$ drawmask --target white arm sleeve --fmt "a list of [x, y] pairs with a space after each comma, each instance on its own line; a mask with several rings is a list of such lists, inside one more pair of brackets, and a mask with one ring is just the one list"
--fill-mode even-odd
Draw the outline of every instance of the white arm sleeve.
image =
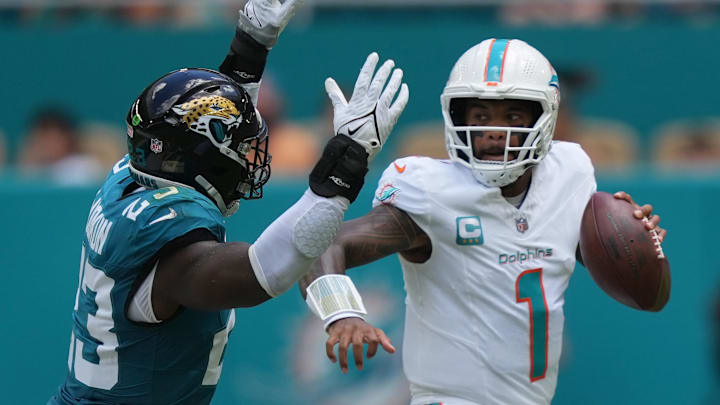
[[332, 243], [342, 223], [345, 212], [349, 205], [349, 200], [343, 197], [326, 198], [318, 196], [308, 189], [296, 204], [295, 204], [279, 217], [266, 229], [249, 249], [250, 262], [257, 279], [260, 284], [270, 296], [276, 297], [285, 292], [305, 274], [311, 265]]

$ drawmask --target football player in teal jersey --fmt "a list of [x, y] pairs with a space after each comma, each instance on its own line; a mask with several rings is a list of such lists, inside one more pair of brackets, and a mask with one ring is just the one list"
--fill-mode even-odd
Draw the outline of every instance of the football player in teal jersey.
[[150, 84], [132, 105], [126, 117], [129, 154], [114, 166], [92, 203], [82, 243], [79, 283], [74, 306], [67, 379], [48, 404], [209, 404], [220, 376], [224, 349], [235, 320], [233, 308], [255, 306], [285, 292], [305, 274], [310, 265], [331, 244], [349, 204], [354, 201], [363, 184], [368, 162], [382, 147], [408, 100], [408, 88], [402, 81], [402, 71], [388, 60], [376, 71], [379, 55], [371, 53], [361, 71], [352, 96], [347, 102], [331, 78], [325, 85], [334, 103], [336, 136], [331, 137], [310, 177], [310, 187], [298, 201], [270, 225], [254, 243], [225, 243], [224, 218], [237, 212], [239, 200], [262, 198], [262, 188], [270, 176], [267, 127], [254, 106], [267, 54], [302, 0], [250, 0], [242, 11], [230, 52], [218, 71], [203, 69], [182, 69], [167, 74]]

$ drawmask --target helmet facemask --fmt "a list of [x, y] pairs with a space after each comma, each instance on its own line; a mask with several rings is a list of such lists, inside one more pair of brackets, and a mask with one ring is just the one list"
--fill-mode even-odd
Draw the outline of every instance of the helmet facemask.
[[231, 196], [236, 200], [243, 199], [249, 200], [262, 198], [263, 194], [262, 187], [268, 182], [271, 173], [270, 166], [272, 156], [267, 152], [269, 140], [267, 127], [263, 122], [261, 133], [250, 137], [244, 137], [240, 134], [233, 137], [238, 139], [238, 146], [231, 146], [231, 149], [235, 149], [245, 162], [245, 172], [235, 189], [236, 193]]
[[[484, 184], [491, 186], [503, 187], [517, 180], [526, 170], [539, 163], [545, 156], [549, 149], [552, 137], [552, 114], [543, 110], [541, 103], [537, 102], [536, 108], [538, 112], [533, 112], [534, 116], [531, 127], [466, 125], [465, 111], [468, 103], [478, 98], [464, 97], [458, 97], [449, 100], [449, 107], [446, 119], [446, 145], [451, 158], [472, 169], [477, 180]], [[504, 143], [502, 159], [495, 160], [483, 159], [479, 150], [476, 150], [475, 138], [486, 136], [488, 132], [501, 133]], [[520, 137], [519, 142], [516, 146], [512, 146], [513, 137]]]

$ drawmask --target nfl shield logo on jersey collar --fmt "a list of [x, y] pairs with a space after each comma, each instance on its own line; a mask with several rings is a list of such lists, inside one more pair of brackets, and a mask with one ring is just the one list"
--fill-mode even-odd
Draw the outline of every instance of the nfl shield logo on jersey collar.
[[525, 233], [529, 228], [528, 222], [526, 218], [522, 217], [515, 219], [517, 231], [521, 233]]

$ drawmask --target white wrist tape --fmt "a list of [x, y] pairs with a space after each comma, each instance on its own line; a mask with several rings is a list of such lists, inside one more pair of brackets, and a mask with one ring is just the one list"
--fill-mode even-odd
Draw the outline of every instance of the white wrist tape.
[[363, 315], [367, 314], [362, 299], [350, 278], [345, 275], [332, 274], [319, 277], [307, 287], [307, 297], [306, 302], [310, 308], [324, 323], [325, 329], [333, 322], [348, 317], [358, 317], [364, 319]]
[[342, 223], [349, 201], [343, 197], [326, 198], [318, 196], [308, 189], [299, 201], [279, 217], [266, 229], [249, 249], [249, 258], [257, 280], [270, 296], [276, 297], [285, 292], [307, 272], [313, 262], [329, 247]]

